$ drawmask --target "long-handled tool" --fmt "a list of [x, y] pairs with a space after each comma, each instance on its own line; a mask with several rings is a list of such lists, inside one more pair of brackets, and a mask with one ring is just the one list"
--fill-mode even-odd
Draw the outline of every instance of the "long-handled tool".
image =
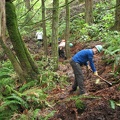
[[109, 84], [111, 87], [112, 85], [112, 83], [106, 80], [100, 76], [98, 74], [97, 78], [98, 77], [102, 80]]
[[[112, 86], [112, 83], [101, 77], [102, 76], [97, 75], [97, 77], [98, 77], [105, 82], [111, 86]], [[91, 68], [90, 71], [92, 71]]]

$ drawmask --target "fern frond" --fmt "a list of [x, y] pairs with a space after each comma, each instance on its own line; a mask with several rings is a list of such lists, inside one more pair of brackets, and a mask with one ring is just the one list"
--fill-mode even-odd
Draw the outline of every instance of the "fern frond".
[[0, 86], [5, 86], [10, 84], [14, 84], [12, 83], [15, 81], [10, 78], [4, 78], [0, 80]]
[[33, 112], [33, 118], [36, 118], [39, 113], [40, 109], [35, 109]]
[[45, 100], [47, 96], [40, 88], [36, 87], [34, 88], [32, 88], [23, 92], [22, 94], [26, 96], [29, 96], [27, 95], [31, 96], [35, 96], [36, 98], [40, 98], [40, 100]]
[[10, 77], [10, 75], [5, 73], [0, 73], [0, 79], [6, 78]]
[[14, 112], [15, 111], [12, 111], [8, 109], [5, 110], [1, 112], [0, 113], [0, 120], [10, 120], [11, 117]]
[[20, 104], [20, 102], [13, 100], [9, 101], [9, 100], [5, 101], [4, 101], [0, 107], [0, 112], [4, 110], [5, 110], [6, 107], [10, 107], [8, 106], [15, 104], [13, 105], [18, 104]]
[[6, 98], [4, 99], [7, 100], [14, 100], [20, 104], [20, 105], [26, 107], [24, 108], [28, 108], [28, 105], [26, 101], [24, 100], [22, 100], [24, 99], [20, 97], [15, 95], [16, 94], [11, 94], [13, 95]]
[[7, 73], [13, 71], [13, 69], [5, 67], [1, 68], [0, 69], [1, 72], [6, 72]]
[[10, 91], [15, 93], [16, 94], [21, 97], [23, 95], [21, 93], [13, 89], [11, 86], [7, 85], [5, 87]]
[[37, 81], [34, 80], [34, 81], [29, 82], [23, 85], [19, 90], [20, 92], [24, 92], [23, 91], [32, 87], [35, 85], [36, 85]]
[[115, 53], [120, 51], [120, 49], [116, 49], [110, 53], [113, 54], [111, 55], [115, 54]]

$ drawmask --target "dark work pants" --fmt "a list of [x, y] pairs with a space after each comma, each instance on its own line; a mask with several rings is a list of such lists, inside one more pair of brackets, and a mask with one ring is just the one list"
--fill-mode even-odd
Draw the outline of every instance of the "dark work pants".
[[80, 64], [77, 63], [72, 60], [71, 59], [70, 63], [72, 67], [75, 77], [74, 83], [72, 87], [72, 88], [74, 91], [78, 88], [76, 87], [79, 86], [80, 92], [80, 94], [84, 94], [85, 92], [84, 83], [84, 79], [82, 71]]
[[59, 57], [64, 58], [65, 58], [65, 53], [63, 49], [60, 50], [60, 47], [58, 51], [59, 51]]
[[38, 39], [38, 43], [37, 41], [38, 48], [42, 47], [43, 45], [43, 39]]

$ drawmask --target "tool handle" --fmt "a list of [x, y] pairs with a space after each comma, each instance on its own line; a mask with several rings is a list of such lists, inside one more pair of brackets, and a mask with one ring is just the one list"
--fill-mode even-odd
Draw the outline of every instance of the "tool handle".
[[112, 83], [111, 83], [100, 76], [98, 74], [98, 77], [110, 85], [112, 85]]
[[[99, 78], [107, 83], [112, 86], [112, 83], [106, 80], [105, 79], [98, 75]], [[90, 71], [92, 72], [91, 68]]]

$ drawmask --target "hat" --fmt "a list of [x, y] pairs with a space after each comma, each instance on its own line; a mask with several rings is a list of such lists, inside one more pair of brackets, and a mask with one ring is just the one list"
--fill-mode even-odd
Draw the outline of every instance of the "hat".
[[96, 45], [95, 48], [99, 51], [97, 52], [101, 52], [103, 48], [102, 45]]
[[69, 43], [69, 47], [73, 47], [73, 44], [71, 43]]

